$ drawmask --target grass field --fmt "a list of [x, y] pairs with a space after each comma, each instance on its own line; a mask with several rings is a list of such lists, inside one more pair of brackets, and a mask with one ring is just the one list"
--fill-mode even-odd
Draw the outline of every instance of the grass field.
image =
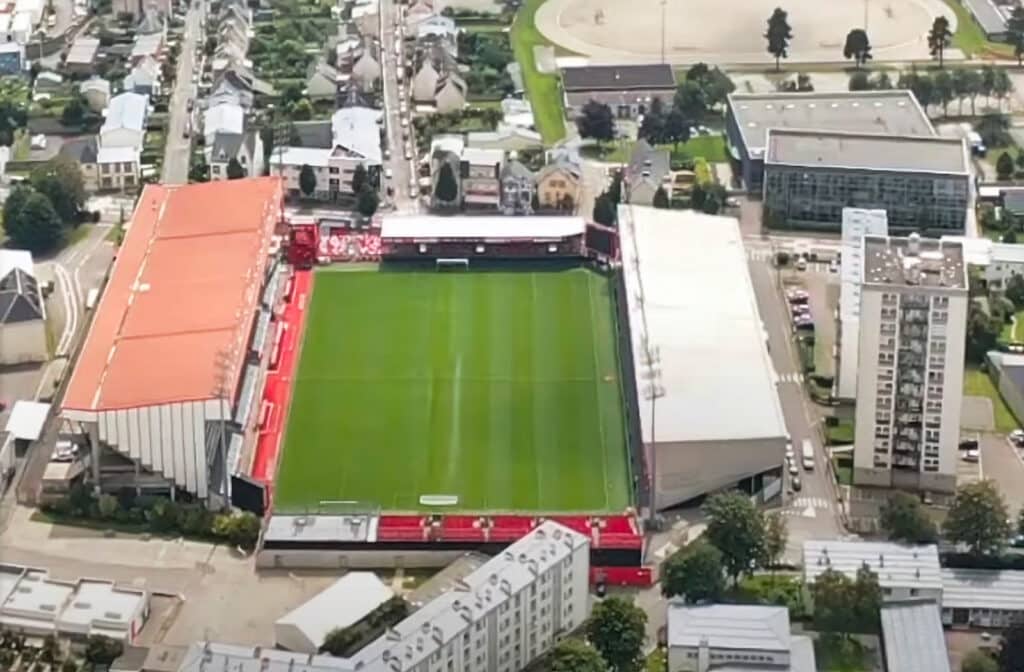
[[511, 29], [510, 37], [515, 57], [521, 68], [527, 95], [532, 106], [536, 127], [546, 145], [551, 145], [566, 137], [565, 114], [563, 109], [558, 77], [554, 74], [544, 74], [538, 71], [534, 54], [534, 47], [550, 44], [535, 26], [534, 18], [537, 10], [545, 0], [525, 0], [518, 11]]
[[456, 495], [460, 511], [620, 511], [630, 504], [629, 475], [609, 280], [579, 267], [560, 271], [382, 272], [323, 270], [316, 274], [275, 496], [279, 508], [313, 507], [323, 500], [356, 500], [376, 503], [385, 509], [422, 510], [421, 495]]

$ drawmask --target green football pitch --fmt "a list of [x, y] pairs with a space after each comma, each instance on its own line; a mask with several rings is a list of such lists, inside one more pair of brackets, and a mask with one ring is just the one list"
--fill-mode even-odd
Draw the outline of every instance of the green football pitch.
[[421, 495], [457, 496], [456, 509], [469, 511], [619, 512], [632, 502], [609, 279], [581, 267], [555, 271], [316, 271], [275, 493], [276, 508], [313, 510], [323, 501], [369, 502], [387, 510], [423, 510]]

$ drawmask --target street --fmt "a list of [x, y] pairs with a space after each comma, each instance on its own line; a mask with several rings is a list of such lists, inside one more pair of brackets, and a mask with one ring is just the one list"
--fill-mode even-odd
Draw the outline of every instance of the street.
[[380, 0], [380, 16], [383, 92], [387, 139], [387, 147], [390, 152], [390, 159], [384, 162], [385, 168], [391, 168], [393, 178], [383, 180], [385, 188], [389, 185], [393, 188], [392, 200], [395, 212], [414, 212], [418, 210], [419, 200], [413, 192], [418, 192], [418, 177], [415, 171], [416, 150], [411, 121], [406, 128], [412, 150], [411, 161], [406, 159], [401, 114], [402, 87], [397, 80], [398, 69], [404, 67], [396, 53], [396, 44], [402, 44], [404, 27], [401, 18], [401, 10], [395, 0]]
[[168, 108], [169, 112], [162, 176], [162, 182], [170, 184], [184, 184], [188, 182], [191, 153], [191, 134], [193, 129], [189, 129], [189, 137], [185, 137], [185, 132], [192, 114], [188, 109], [187, 100], [196, 100], [197, 88], [193, 81], [193, 73], [205, 9], [204, 0], [199, 0], [191, 5], [187, 13], [173, 92]]

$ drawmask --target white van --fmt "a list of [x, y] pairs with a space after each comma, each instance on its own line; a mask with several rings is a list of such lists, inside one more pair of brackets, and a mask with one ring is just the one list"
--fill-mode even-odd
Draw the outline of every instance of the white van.
[[804, 439], [802, 443], [802, 466], [807, 471], [813, 471], [815, 464], [813, 444], [809, 439]]
[[86, 298], [85, 305], [86, 310], [90, 311], [95, 308], [98, 301], [99, 295], [99, 291], [97, 288], [93, 288], [88, 291]]

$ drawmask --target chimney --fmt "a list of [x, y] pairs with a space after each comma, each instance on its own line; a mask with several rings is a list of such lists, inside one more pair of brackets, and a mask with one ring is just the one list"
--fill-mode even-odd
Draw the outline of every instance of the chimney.
[[707, 637], [701, 637], [698, 647], [697, 662], [697, 668], [696, 672], [708, 672], [711, 663], [710, 658], [709, 643]]

